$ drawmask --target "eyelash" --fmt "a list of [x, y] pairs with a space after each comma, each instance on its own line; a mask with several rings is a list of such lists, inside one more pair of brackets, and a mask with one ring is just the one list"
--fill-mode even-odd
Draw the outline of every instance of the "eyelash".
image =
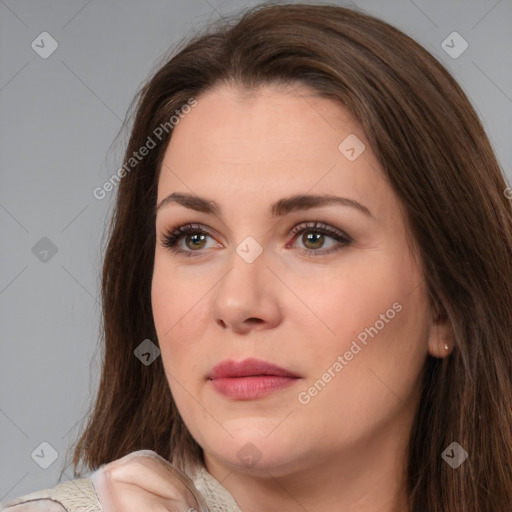
[[[293, 228], [290, 234], [294, 236], [292, 243], [294, 243], [299, 236], [306, 232], [320, 233], [334, 239], [341, 244], [327, 250], [304, 249], [298, 248], [302, 253], [309, 256], [320, 256], [329, 254], [338, 251], [354, 242], [349, 236], [342, 232], [334, 229], [318, 221], [308, 223], [302, 223]], [[200, 256], [201, 250], [194, 251], [181, 249], [176, 245], [183, 237], [189, 234], [203, 234], [210, 236], [206, 230], [202, 229], [199, 224], [188, 224], [175, 226], [166, 231], [162, 238], [161, 245], [174, 253], [183, 255], [187, 257], [195, 257]]]

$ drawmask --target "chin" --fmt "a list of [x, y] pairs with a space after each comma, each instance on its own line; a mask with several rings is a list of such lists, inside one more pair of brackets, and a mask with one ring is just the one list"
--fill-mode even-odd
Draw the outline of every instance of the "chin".
[[273, 419], [257, 419], [239, 418], [222, 424], [233, 437], [222, 434], [220, 439], [207, 438], [206, 450], [214, 458], [224, 465], [237, 472], [244, 471], [255, 475], [261, 473], [261, 476], [267, 477], [271, 474], [277, 476], [281, 473], [285, 474], [289, 472], [291, 467], [296, 465], [299, 455], [298, 448], [303, 446], [289, 434], [284, 427], [281, 431], [275, 428], [278, 423]]

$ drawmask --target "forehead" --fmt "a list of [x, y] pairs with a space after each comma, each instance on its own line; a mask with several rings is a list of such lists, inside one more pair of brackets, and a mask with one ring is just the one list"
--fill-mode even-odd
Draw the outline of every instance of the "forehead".
[[[392, 193], [383, 176], [379, 163], [371, 151], [358, 121], [339, 103], [333, 100], [319, 97], [303, 87], [266, 86], [250, 93], [228, 86], [220, 86], [197, 98], [197, 104], [175, 127], [163, 161], [158, 190], [158, 201], [172, 192], [181, 191], [219, 199], [219, 202], [238, 199], [246, 204], [263, 205], [286, 195], [312, 192], [319, 193], [342, 193], [362, 202], [370, 202], [378, 210], [389, 204]], [[358, 158], [351, 162], [338, 147], [346, 140], [360, 142], [366, 147]]]
[[[174, 129], [170, 144], [173, 150], [183, 146], [184, 139], [189, 137], [191, 130], [200, 136], [194, 142], [194, 147], [201, 153], [187, 156], [188, 160], [198, 158], [217, 161], [221, 160], [248, 165], [262, 161], [268, 162], [267, 154], [271, 153], [274, 159], [299, 160], [312, 157], [323, 160], [338, 153], [336, 140], [346, 132], [360, 131], [357, 121], [342, 105], [332, 100], [319, 97], [303, 87], [268, 86], [249, 92], [243, 91], [232, 86], [219, 86], [198, 98], [198, 104]], [[179, 150], [172, 157], [178, 157]]]

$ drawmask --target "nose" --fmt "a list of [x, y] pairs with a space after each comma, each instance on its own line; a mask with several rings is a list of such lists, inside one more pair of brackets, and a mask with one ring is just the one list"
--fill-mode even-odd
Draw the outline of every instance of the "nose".
[[255, 330], [259, 331], [275, 327], [282, 321], [282, 308], [279, 300], [280, 294], [279, 285], [283, 286], [267, 266], [267, 259], [264, 251], [257, 259], [249, 263], [234, 251], [230, 269], [216, 286], [211, 301], [211, 312], [214, 322], [223, 330], [230, 330], [242, 334]]

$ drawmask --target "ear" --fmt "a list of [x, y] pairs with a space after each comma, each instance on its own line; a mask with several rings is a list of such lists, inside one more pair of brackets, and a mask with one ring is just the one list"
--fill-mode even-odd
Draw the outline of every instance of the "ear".
[[452, 325], [445, 311], [438, 308], [433, 308], [434, 310], [430, 320], [428, 342], [428, 351], [431, 356], [438, 358], [444, 358], [452, 353], [454, 346], [454, 338]]

